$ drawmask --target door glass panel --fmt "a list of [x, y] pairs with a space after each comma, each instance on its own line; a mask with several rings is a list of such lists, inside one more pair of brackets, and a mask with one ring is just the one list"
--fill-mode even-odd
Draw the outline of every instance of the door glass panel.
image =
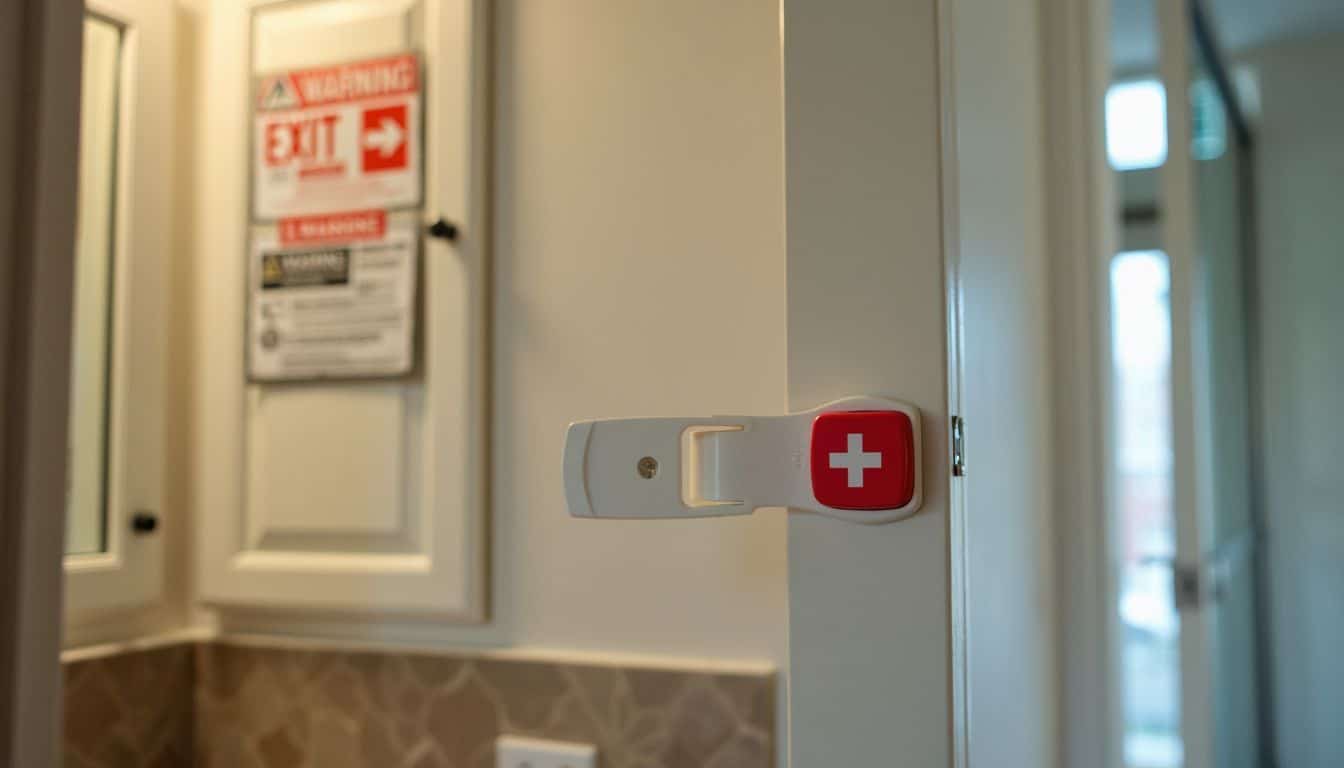
[[84, 35], [74, 290], [74, 326], [68, 445], [67, 516], [66, 554], [88, 554], [107, 550], [108, 473], [110, 401], [110, 365], [112, 357], [112, 319], [115, 284], [116, 197], [118, 98], [122, 33], [118, 26], [99, 17], [85, 16]]
[[1213, 472], [1211, 534], [1215, 547], [1222, 547], [1250, 530], [1251, 515], [1249, 472], [1248, 322], [1244, 276], [1246, 222], [1242, 202], [1242, 147], [1230, 138], [1228, 109], [1201, 46], [1192, 45], [1195, 63], [1190, 90], [1196, 226], [1196, 263], [1201, 265], [1198, 290], [1203, 293], [1206, 382], [1211, 413], [1209, 442]]
[[1253, 525], [1248, 337], [1251, 320], [1248, 310], [1246, 266], [1252, 240], [1245, 187], [1249, 173], [1244, 144], [1250, 137], [1235, 134], [1231, 72], [1221, 70], [1207, 39], [1199, 37], [1199, 25], [1191, 42], [1190, 108], [1194, 190], [1196, 289], [1201, 306], [1195, 379], [1208, 416], [1204, 419], [1209, 505], [1203, 524], [1206, 551], [1200, 553], [1214, 593], [1207, 605], [1209, 650], [1214, 761], [1216, 768], [1252, 768], [1259, 759], [1254, 555], [1256, 543]]

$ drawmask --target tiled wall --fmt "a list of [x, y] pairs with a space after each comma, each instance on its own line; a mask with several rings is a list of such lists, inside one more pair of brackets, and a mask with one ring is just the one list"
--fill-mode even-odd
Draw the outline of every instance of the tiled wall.
[[[292, 650], [215, 643], [165, 649], [67, 665], [67, 766], [82, 768], [198, 766], [206, 768], [494, 768], [493, 741], [500, 732], [596, 743], [603, 768], [770, 768], [773, 764], [775, 689], [774, 676], [393, 653]], [[194, 741], [194, 763], [183, 745]]]
[[64, 722], [65, 768], [177, 768], [191, 765], [194, 739], [193, 692], [195, 685], [195, 645], [180, 645], [152, 650], [132, 652], [64, 664], [65, 724]]

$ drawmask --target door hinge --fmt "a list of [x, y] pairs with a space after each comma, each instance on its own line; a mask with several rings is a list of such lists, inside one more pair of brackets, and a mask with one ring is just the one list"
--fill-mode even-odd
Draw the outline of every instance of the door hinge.
[[964, 421], [962, 417], [954, 415], [951, 419], [952, 470], [953, 477], [964, 477], [966, 470], [965, 464]]

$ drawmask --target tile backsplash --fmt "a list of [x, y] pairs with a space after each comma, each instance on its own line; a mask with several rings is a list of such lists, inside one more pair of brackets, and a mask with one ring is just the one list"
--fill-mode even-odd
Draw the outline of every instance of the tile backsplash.
[[193, 765], [194, 737], [193, 697], [195, 685], [196, 647], [189, 643], [151, 650], [129, 652], [64, 664], [64, 768], [174, 768]]
[[292, 649], [215, 642], [138, 652], [67, 664], [67, 768], [98, 768], [196, 766], [203, 768], [493, 768], [495, 736], [508, 733], [593, 743], [599, 747], [602, 768], [770, 768], [774, 763], [776, 689], [773, 675], [522, 660], [485, 656]]

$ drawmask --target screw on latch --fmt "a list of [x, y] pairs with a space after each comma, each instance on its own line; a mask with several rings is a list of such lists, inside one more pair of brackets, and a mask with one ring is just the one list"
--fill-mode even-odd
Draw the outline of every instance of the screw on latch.
[[645, 456], [638, 461], [637, 466], [637, 471], [640, 476], [645, 479], [651, 479], [657, 474], [658, 468], [658, 461], [654, 458], [650, 456]]
[[426, 232], [432, 237], [452, 241], [456, 241], [459, 233], [458, 227], [454, 224], [441, 217], [436, 220], [427, 226]]

